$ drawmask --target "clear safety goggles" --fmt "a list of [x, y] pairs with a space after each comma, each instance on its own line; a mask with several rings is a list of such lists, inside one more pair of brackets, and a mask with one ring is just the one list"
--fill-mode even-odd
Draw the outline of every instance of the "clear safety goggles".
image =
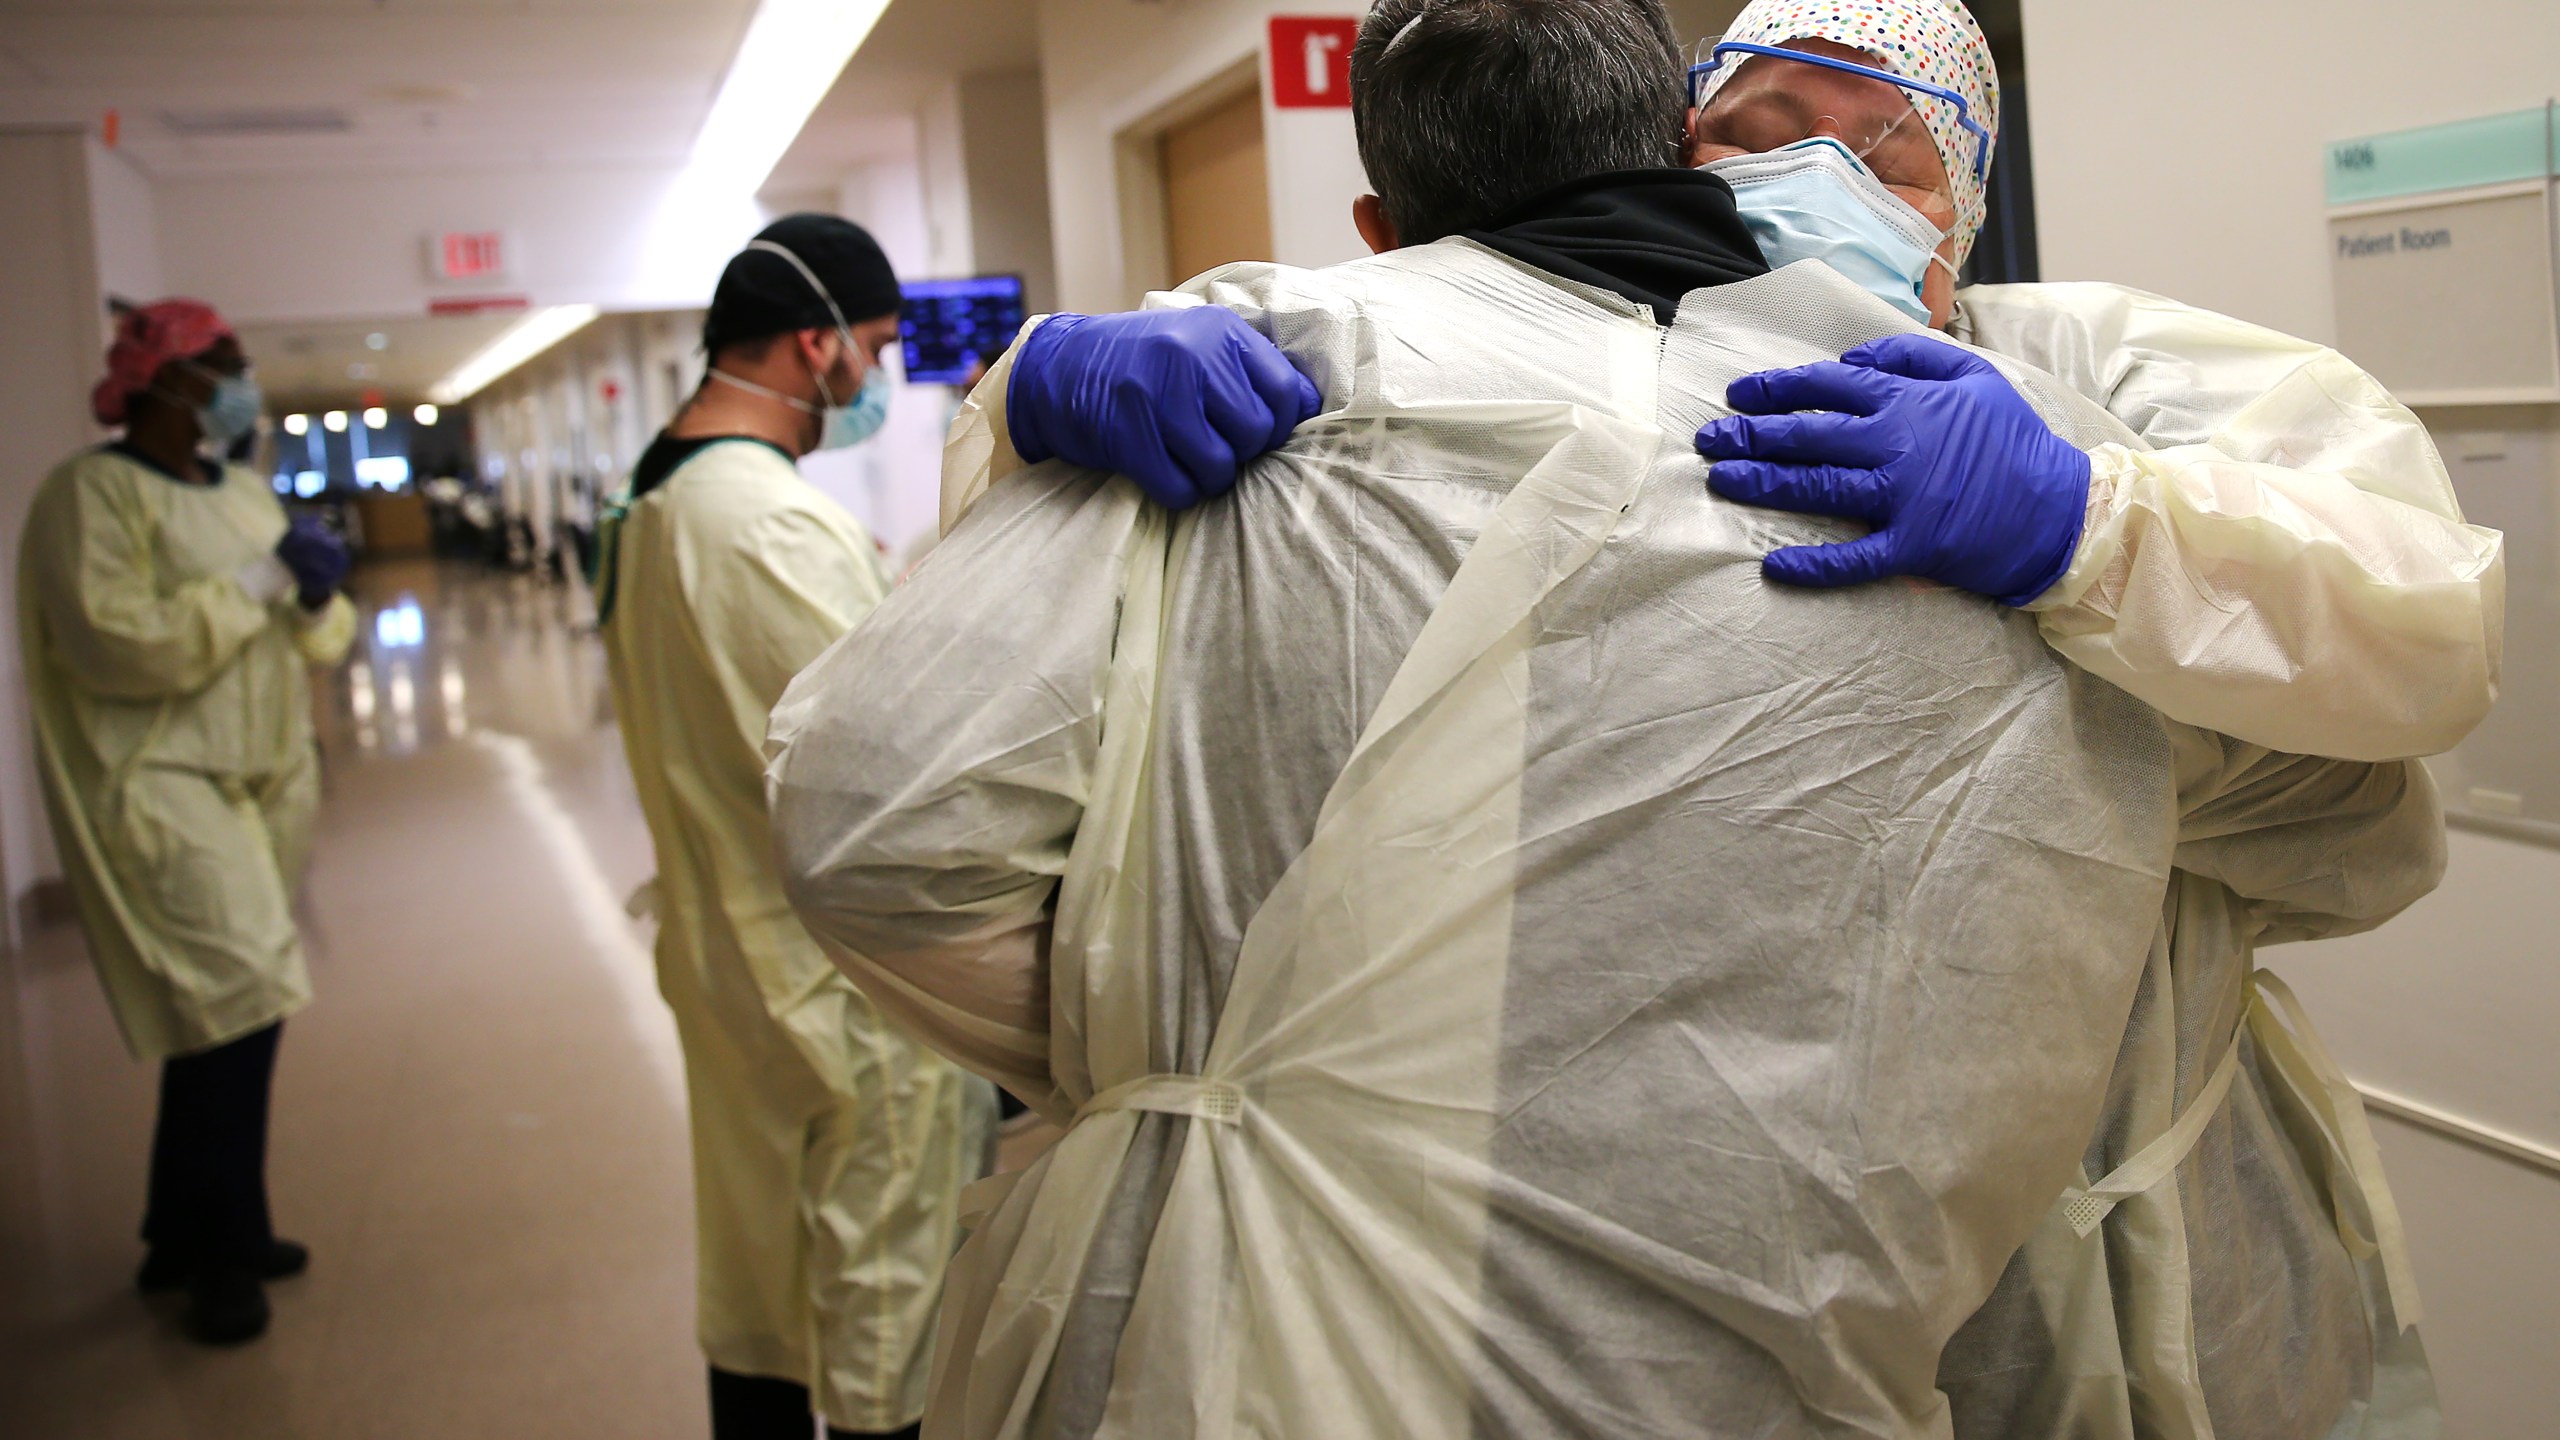
[[[1774, 116], [1735, 117], [1735, 134], [1712, 134], [1715, 117], [1702, 117], [1702, 138], [1757, 153], [1772, 150], [1816, 134], [1832, 134], [1865, 161], [1901, 136], [1915, 132], [1927, 139], [1927, 127], [1912, 97], [1953, 106], [1959, 127], [1974, 138], [1972, 166], [1977, 181], [1987, 177], [1993, 139], [1985, 126], [1973, 115], [1968, 101], [1958, 92], [1881, 69], [1809, 52], [1711, 37], [1699, 42], [1696, 62], [1688, 71], [1691, 105], [1700, 106], [1709, 78], [1725, 66], [1760, 56], [1809, 65], [1879, 82], [1902, 94], [1901, 105], [1880, 105], [1873, 114], [1849, 117], [1823, 115], [1788, 123]], [[1777, 136], [1775, 128], [1795, 128], [1799, 133]]]

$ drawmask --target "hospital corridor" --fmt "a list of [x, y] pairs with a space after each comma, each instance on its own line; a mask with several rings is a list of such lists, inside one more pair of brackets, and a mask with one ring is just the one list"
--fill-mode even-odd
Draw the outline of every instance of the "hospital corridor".
[[2560, 11], [2545, 0], [2087, 3], [2083, 0], [0, 0], [0, 1440], [2546, 1440], [2560, 1429]]
[[285, 1321], [244, 1367], [189, 1345], [129, 1294], [132, 1216], [154, 1097], [149, 1072], [127, 1064], [72, 927], [49, 929], [28, 950], [15, 1000], [9, 1108], [11, 1259], [13, 1433], [32, 1435], [686, 1435], [697, 1429], [689, 1327], [691, 1248], [684, 1166], [681, 1056], [622, 902], [650, 868], [614, 733], [599, 653], [557, 588], [451, 565], [409, 561], [361, 576], [362, 640], [318, 701], [327, 785], [323, 824], [300, 908], [317, 986], [334, 1002], [292, 1026], [292, 1059], [280, 1068], [269, 1172], [297, 1232], [323, 1260], [275, 1295]]

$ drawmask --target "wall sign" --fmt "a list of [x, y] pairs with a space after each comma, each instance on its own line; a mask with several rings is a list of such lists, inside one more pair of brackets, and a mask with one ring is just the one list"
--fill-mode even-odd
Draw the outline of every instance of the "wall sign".
[[2402, 402], [2420, 405], [2541, 403], [2560, 400], [2560, 295], [2555, 295], [2553, 199], [2554, 111], [2544, 108], [2337, 142], [2327, 147], [2328, 247], [2339, 349], [2376, 375]]
[[1350, 59], [1361, 21], [1355, 16], [1274, 16], [1269, 23], [1270, 94], [1275, 109], [1346, 108], [1350, 105]]
[[427, 245], [430, 274], [437, 279], [486, 281], [506, 278], [510, 247], [501, 231], [453, 231], [430, 236]]

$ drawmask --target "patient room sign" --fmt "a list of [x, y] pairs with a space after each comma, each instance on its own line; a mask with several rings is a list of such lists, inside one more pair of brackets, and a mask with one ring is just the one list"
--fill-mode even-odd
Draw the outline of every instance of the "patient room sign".
[[1275, 109], [1347, 108], [1350, 104], [1350, 58], [1361, 20], [1353, 16], [1274, 16], [1269, 22], [1270, 95]]

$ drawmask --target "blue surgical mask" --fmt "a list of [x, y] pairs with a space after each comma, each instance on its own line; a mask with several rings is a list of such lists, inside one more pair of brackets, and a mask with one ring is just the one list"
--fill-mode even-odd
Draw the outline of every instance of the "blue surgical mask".
[[1773, 270], [1801, 260], [1817, 260], [1925, 326], [1931, 319], [1921, 293], [1931, 263], [1953, 269], [1937, 252], [1946, 235], [1888, 188], [1844, 144], [1829, 137], [1812, 137], [1767, 153], [1731, 157], [1703, 167], [1733, 187], [1741, 215]]
[[207, 442], [218, 451], [226, 452], [243, 437], [253, 432], [263, 409], [263, 395], [255, 379], [247, 374], [218, 376], [213, 393], [197, 412], [198, 422]]
[[850, 402], [826, 409], [824, 427], [817, 447], [822, 450], [835, 449], [858, 444], [872, 437], [880, 430], [888, 415], [892, 386], [886, 370], [876, 362], [868, 368], [863, 382]]
[[[224, 454], [243, 436], [252, 433], [263, 410], [263, 395], [254, 377], [246, 373], [231, 376], [188, 361], [188, 367], [207, 377], [214, 387], [206, 400], [193, 406], [205, 448], [214, 454]], [[155, 387], [153, 393], [177, 405], [191, 404], [172, 392]]]
[[[818, 404], [716, 369], [709, 371], [708, 379], [770, 398], [821, 420], [821, 433], [812, 451], [834, 449], [857, 444], [874, 436], [887, 418], [892, 386], [886, 371], [876, 361], [868, 367], [863, 381], [849, 400], [836, 404], [823, 376], [813, 377], [821, 399]], [[843, 338], [849, 354], [855, 348], [848, 333]]]

